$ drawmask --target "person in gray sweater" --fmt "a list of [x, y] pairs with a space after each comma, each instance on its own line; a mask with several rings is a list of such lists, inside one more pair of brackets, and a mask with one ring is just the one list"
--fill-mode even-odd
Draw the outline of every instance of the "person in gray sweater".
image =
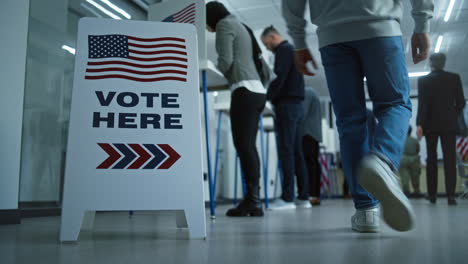
[[305, 97], [303, 105], [304, 109], [304, 119], [302, 122], [301, 130], [302, 138], [302, 149], [308, 172], [310, 202], [313, 206], [317, 206], [321, 204], [320, 197], [321, 167], [319, 162], [320, 146], [319, 146], [322, 141], [322, 119], [319, 98], [314, 90], [309, 87], [305, 87]]
[[230, 14], [223, 4], [213, 1], [206, 4], [206, 17], [208, 30], [216, 33], [216, 50], [218, 54], [218, 61], [217, 66], [227, 79], [232, 93], [231, 98], [230, 116], [233, 141], [241, 163], [241, 167], [244, 173], [247, 192], [244, 198], [238, 206], [227, 211], [227, 216], [264, 216], [259, 194], [260, 164], [258, 152], [256, 146], [256, 139], [260, 117], [266, 104], [266, 91], [261, 82], [253, 60], [253, 43], [246, 26], [241, 23], [235, 16]]
[[[295, 56], [297, 68], [306, 75], [313, 76], [318, 67], [306, 43], [306, 21], [304, 17], [307, 1], [309, 5], [311, 22], [316, 25], [320, 51], [338, 128], [343, 166], [355, 205], [356, 212], [351, 218], [351, 228], [358, 232], [378, 232], [380, 227], [380, 207], [382, 207], [383, 218], [390, 227], [398, 231], [408, 231], [414, 227], [414, 212], [409, 201], [401, 190], [395, 172], [399, 166], [412, 111], [409, 93], [410, 87], [400, 24], [403, 12], [403, 0], [328, 0], [324, 1], [306, 0], [282, 0], [283, 15], [296, 48]], [[427, 59], [429, 48], [429, 21], [432, 17], [434, 6], [433, 0], [411, 0], [412, 8], [411, 13], [415, 23], [414, 32], [411, 39], [411, 47], [414, 64]], [[366, 109], [364, 85], [365, 76], [370, 98], [373, 103], [373, 111], [378, 123], [374, 132], [373, 144], [369, 147], [366, 120]], [[310, 62], [314, 69], [306, 67]]]

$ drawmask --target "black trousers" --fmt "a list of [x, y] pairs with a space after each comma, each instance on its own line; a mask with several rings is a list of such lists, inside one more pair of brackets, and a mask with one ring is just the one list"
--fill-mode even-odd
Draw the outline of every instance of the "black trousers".
[[319, 161], [319, 142], [310, 136], [306, 135], [303, 137], [302, 144], [304, 156], [308, 172], [309, 182], [309, 186], [310, 196], [320, 198], [320, 191], [321, 171], [321, 167]]
[[427, 179], [428, 193], [430, 198], [435, 198], [437, 194], [438, 173], [437, 162], [437, 144], [440, 136], [443, 153], [443, 155], [445, 178], [446, 190], [447, 196], [451, 198], [455, 196], [456, 178], [456, 135], [441, 135], [431, 134], [426, 136], [427, 150], [428, 159], [427, 157]]
[[247, 187], [248, 195], [255, 194], [252, 192], [258, 192], [260, 173], [260, 162], [258, 152], [256, 146], [256, 138], [258, 130], [260, 116], [265, 106], [266, 100], [266, 95], [252, 92], [243, 87], [235, 90], [231, 97], [230, 117], [233, 139], [235, 147], [240, 159], [241, 167], [244, 173]]

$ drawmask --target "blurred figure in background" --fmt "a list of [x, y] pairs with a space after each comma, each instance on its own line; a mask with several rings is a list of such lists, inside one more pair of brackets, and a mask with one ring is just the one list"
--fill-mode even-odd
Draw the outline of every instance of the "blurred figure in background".
[[[267, 97], [274, 107], [275, 117], [275, 129], [278, 135], [278, 145], [279, 157], [283, 174], [282, 194], [281, 198], [272, 203], [271, 208], [273, 210], [301, 208], [308, 208], [311, 206], [309, 202], [309, 191], [307, 171], [302, 150], [302, 136], [301, 125], [304, 115], [303, 105], [304, 95], [304, 79], [302, 74], [298, 72], [294, 64], [294, 48], [288, 41], [284, 40], [278, 31], [272, 26], [265, 28], [261, 36], [261, 39], [266, 48], [275, 54], [274, 71], [276, 75], [276, 79], [272, 81], [268, 88]], [[298, 194], [296, 201], [294, 190], [294, 180], [295, 176], [297, 180]]]
[[316, 93], [312, 88], [305, 88], [304, 111], [304, 119], [302, 123], [302, 147], [306, 164], [308, 171], [310, 199], [310, 203], [314, 206], [320, 205], [321, 202], [320, 197], [321, 167], [319, 161], [320, 148], [319, 145], [322, 140], [322, 119], [320, 105], [320, 101]]
[[465, 99], [461, 80], [459, 74], [444, 71], [446, 61], [446, 57], [442, 52], [431, 55], [430, 59], [431, 73], [426, 76], [420, 77], [418, 81], [418, 106], [417, 124], [418, 128], [417, 133], [419, 140], [425, 135], [427, 146], [427, 182], [429, 199], [432, 204], [436, 204], [438, 175], [437, 156], [437, 150], [438, 140], [440, 137], [443, 153], [446, 190], [449, 205], [458, 205], [455, 199], [456, 177], [456, 145], [457, 123], [458, 115], [462, 112], [465, 105]]
[[[420, 147], [419, 143], [417, 139], [411, 136], [412, 131], [412, 127], [410, 125], [408, 131], [408, 136], [407, 136], [400, 168], [400, 176], [402, 183], [403, 191], [408, 197], [419, 198], [423, 197], [420, 191], [420, 176], [421, 172], [420, 151]], [[410, 187], [410, 180], [413, 188], [413, 192], [411, 194]]]
[[216, 33], [216, 50], [219, 56], [217, 66], [229, 82], [231, 93], [231, 101], [230, 116], [233, 141], [241, 163], [241, 167], [245, 174], [245, 180], [247, 192], [244, 198], [238, 206], [227, 211], [227, 216], [260, 216], [264, 215], [259, 193], [260, 164], [258, 152], [256, 146], [256, 139], [260, 117], [266, 104], [266, 91], [262, 84], [253, 59], [253, 42], [246, 27], [219, 2], [214, 1], [206, 4], [206, 18], [208, 31]]

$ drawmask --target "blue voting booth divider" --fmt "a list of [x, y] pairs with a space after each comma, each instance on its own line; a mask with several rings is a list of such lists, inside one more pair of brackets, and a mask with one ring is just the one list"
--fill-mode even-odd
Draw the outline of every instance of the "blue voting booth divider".
[[202, 81], [203, 97], [204, 107], [205, 135], [206, 143], [207, 165], [207, 169], [209, 186], [210, 208], [210, 214], [212, 219], [216, 218], [215, 217], [215, 187], [211, 167], [211, 148], [209, 131], [208, 98], [208, 86], [207, 81], [206, 70], [202, 70]]

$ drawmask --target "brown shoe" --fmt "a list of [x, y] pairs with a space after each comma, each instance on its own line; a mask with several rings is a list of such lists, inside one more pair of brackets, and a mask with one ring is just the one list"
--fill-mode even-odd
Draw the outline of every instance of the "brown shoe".
[[318, 198], [312, 198], [314, 199], [310, 199], [310, 202], [312, 206], [319, 206], [321, 204], [321, 200]]

